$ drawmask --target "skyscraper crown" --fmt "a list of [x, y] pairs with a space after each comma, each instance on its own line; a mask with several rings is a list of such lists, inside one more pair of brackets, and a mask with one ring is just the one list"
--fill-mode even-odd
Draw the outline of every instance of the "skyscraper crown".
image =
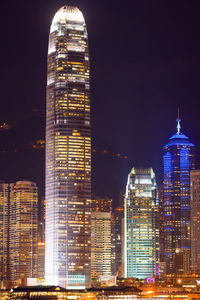
[[183, 133], [181, 133], [180, 128], [181, 130], [181, 126], [180, 124], [181, 120], [178, 115], [177, 122], [177, 130], [176, 134], [172, 135], [169, 139], [169, 141], [165, 146], [164, 144], [164, 148], [169, 146], [178, 145], [184, 145], [193, 146], [195, 145], [191, 143], [188, 136], [187, 136]]
[[49, 32], [52, 32], [55, 27], [58, 23], [63, 24], [64, 24], [68, 22], [84, 22], [84, 18], [82, 13], [77, 7], [73, 6], [63, 6], [58, 10], [54, 16], [51, 27], [51, 31]]

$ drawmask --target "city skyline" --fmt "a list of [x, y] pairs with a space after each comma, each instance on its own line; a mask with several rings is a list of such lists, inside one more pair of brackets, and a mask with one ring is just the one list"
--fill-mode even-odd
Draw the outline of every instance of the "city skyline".
[[[198, 117], [200, 90], [195, 80], [200, 75], [195, 69], [198, 65], [197, 56], [193, 55], [200, 47], [191, 31], [196, 22], [193, 6], [183, 4], [175, 14], [177, 5], [172, 12], [169, 4], [153, 5], [145, 0], [140, 4], [133, 4], [128, 8], [111, 2], [104, 8], [87, 0], [85, 7], [75, 0], [55, 8], [50, 23], [51, 2], [42, 21], [35, 22], [34, 10], [42, 15], [44, 4], [39, 5], [36, 1], [29, 17], [25, 14], [28, 4], [21, 12], [24, 18], [20, 18], [17, 39], [13, 36], [14, 59], [7, 60], [13, 62], [12, 67], [3, 80], [12, 74], [12, 88], [3, 87], [2, 98], [13, 96], [17, 102], [2, 101], [2, 111], [0, 115], [0, 160], [2, 179], [0, 175], [0, 289], [6, 289], [34, 285], [57, 286], [56, 290], [94, 291], [99, 288], [123, 289], [127, 287], [140, 288], [143, 294], [145, 286], [164, 287], [180, 287], [186, 292], [200, 292], [199, 255], [200, 226], [198, 220], [200, 213], [200, 163], [198, 130], [200, 126]], [[29, 24], [33, 25], [32, 42], [38, 40], [44, 51], [40, 51], [40, 70], [34, 83], [35, 69], [31, 67], [37, 45], [24, 56], [24, 36], [29, 37]], [[14, 77], [18, 52], [22, 55], [19, 76]], [[29, 59], [29, 72], [19, 81]], [[46, 107], [43, 102], [43, 84], [46, 84]], [[43, 22], [48, 24], [48, 41], [45, 48], [46, 27]], [[192, 288], [184, 284], [196, 280]], [[149, 289], [149, 295], [159, 291]], [[28, 24], [21, 32], [21, 24]], [[20, 51], [15, 45], [20, 41]], [[8, 119], [1, 119], [2, 112]], [[141, 12], [141, 20], [136, 12]], [[8, 291], [16, 293], [17, 289]], [[178, 110], [177, 119], [174, 113]], [[191, 19], [186, 17], [191, 13]], [[192, 59], [195, 66], [191, 66]], [[37, 92], [41, 101], [36, 96]]]

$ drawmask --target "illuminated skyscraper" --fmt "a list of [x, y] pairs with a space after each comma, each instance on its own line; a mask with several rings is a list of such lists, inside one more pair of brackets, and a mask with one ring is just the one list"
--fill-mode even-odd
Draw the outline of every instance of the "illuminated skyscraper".
[[90, 276], [90, 254], [91, 250], [90, 239], [90, 218], [91, 196], [91, 145], [89, 71], [88, 41], [86, 25], [81, 11], [76, 7], [64, 6], [58, 10], [53, 19], [50, 30], [48, 54], [46, 133], [46, 212], [45, 221], [46, 225], [45, 250], [45, 276], [48, 284], [58, 285], [69, 288], [84, 288], [88, 283]]
[[196, 170], [191, 171], [190, 176], [191, 199], [190, 201], [191, 213], [191, 269], [195, 271], [200, 271], [200, 169]]
[[0, 183], [0, 228], [1, 232], [0, 237], [0, 281], [3, 281], [4, 286], [12, 286], [16, 284], [20, 285], [24, 279], [32, 277], [37, 277], [37, 245], [38, 223], [37, 206], [38, 196], [37, 187], [35, 183], [28, 181], [18, 181], [16, 184]]
[[24, 279], [29, 278], [37, 278], [37, 239], [38, 231], [37, 233], [38, 225], [37, 205], [38, 203], [38, 192], [36, 184], [34, 182], [26, 181], [17, 181], [10, 192], [9, 220], [9, 260], [8, 265], [10, 272], [10, 279], [13, 284], [21, 284]]
[[124, 207], [125, 211], [124, 220], [124, 273], [125, 277], [130, 277], [143, 278], [155, 276], [157, 271], [156, 269], [158, 256], [157, 257], [158, 235], [158, 228], [156, 228], [156, 221], [158, 205], [156, 195], [156, 186], [155, 175], [152, 169], [139, 169], [133, 168], [128, 177]]
[[163, 186], [164, 190], [164, 258], [167, 268], [167, 273], [188, 271], [190, 266], [190, 248], [191, 250], [190, 240], [190, 172], [194, 167], [194, 146], [186, 135], [180, 132], [180, 120], [178, 117], [177, 122], [177, 133], [172, 136], [163, 148], [164, 178]]
[[10, 191], [12, 188], [13, 184], [9, 184], [5, 183], [1, 182], [3, 183], [0, 183], [0, 281], [4, 281], [9, 279], [10, 273], [8, 265], [9, 259], [9, 218], [10, 198]]

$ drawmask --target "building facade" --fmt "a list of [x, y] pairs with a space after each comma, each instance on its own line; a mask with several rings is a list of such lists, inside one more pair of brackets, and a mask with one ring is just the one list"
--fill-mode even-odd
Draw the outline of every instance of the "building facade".
[[156, 184], [155, 175], [152, 169], [139, 169], [133, 168], [128, 176], [128, 180], [126, 190], [126, 194], [124, 206], [124, 273], [125, 277], [135, 277], [140, 279], [155, 276], [157, 272], [157, 259], [156, 255], [157, 251], [158, 232], [156, 226], [157, 210], [158, 206], [156, 194]]
[[37, 259], [38, 217], [38, 211], [37, 207], [38, 201], [38, 193], [36, 184], [29, 181], [19, 181], [14, 184], [0, 183], [0, 228], [1, 232], [0, 239], [0, 280], [4, 287], [13, 286], [16, 284], [20, 285], [24, 279], [29, 278], [37, 277]]
[[190, 179], [191, 197], [190, 201], [191, 213], [191, 267], [192, 271], [200, 271], [200, 171], [199, 169], [197, 170], [192, 170], [190, 174]]
[[38, 268], [38, 278], [43, 279], [45, 278], [45, 198], [46, 197], [42, 196], [39, 203], [38, 208], [39, 208], [38, 215], [38, 264], [37, 262]]
[[91, 217], [91, 277], [93, 281], [99, 281], [104, 280], [107, 276], [108, 278], [112, 275], [111, 268], [111, 212], [92, 212]]
[[163, 189], [163, 185], [161, 184], [162, 185], [158, 185], [157, 189], [158, 193], [159, 205], [159, 236], [160, 254], [160, 261], [163, 262], [164, 262], [164, 200]]
[[111, 198], [105, 197], [94, 197], [93, 195], [92, 204], [92, 211], [97, 212], [97, 211], [104, 212], [112, 212], [112, 202], [113, 202]]
[[191, 248], [190, 241], [190, 228], [191, 224], [190, 219], [190, 172], [194, 167], [194, 146], [186, 135], [180, 132], [180, 119], [176, 119], [178, 123], [177, 128], [177, 133], [172, 136], [163, 148], [164, 179], [163, 183], [164, 193], [164, 259], [166, 263], [167, 273], [182, 272], [189, 271], [190, 265], [190, 252]]
[[10, 276], [9, 280], [13, 283], [13, 285], [22, 283], [24, 279], [29, 278], [37, 278], [37, 258], [38, 218], [38, 191], [37, 187], [35, 183], [30, 181], [17, 181], [10, 192], [9, 226], [9, 260], [8, 265], [10, 272]]
[[45, 242], [38, 242], [37, 255], [38, 258], [37, 263], [37, 278], [41, 280], [43, 280], [45, 276], [45, 267], [44, 269], [45, 263], [44, 265], [45, 259]]
[[90, 243], [91, 171], [91, 143], [90, 110], [89, 69], [88, 40], [86, 25], [81, 11], [76, 7], [64, 6], [57, 11], [53, 19], [50, 30], [48, 53], [47, 88], [46, 133], [46, 188], [45, 197], [46, 203], [45, 228], [46, 232], [45, 241], [45, 276], [48, 284], [57, 285], [68, 288], [83, 288], [89, 284], [90, 272], [90, 257], [91, 247]]
[[10, 192], [13, 186], [13, 184], [9, 184], [2, 182], [0, 184], [0, 280], [2, 283], [9, 279], [10, 275], [10, 271], [8, 266], [9, 258], [9, 228], [10, 230], [9, 221], [10, 199]]
[[111, 221], [111, 236], [112, 242], [111, 240], [112, 246], [112, 274], [115, 276], [123, 277], [121, 276], [123, 275], [122, 268], [122, 229], [124, 218], [124, 208], [123, 206], [119, 206], [114, 209], [114, 210], [112, 214]]

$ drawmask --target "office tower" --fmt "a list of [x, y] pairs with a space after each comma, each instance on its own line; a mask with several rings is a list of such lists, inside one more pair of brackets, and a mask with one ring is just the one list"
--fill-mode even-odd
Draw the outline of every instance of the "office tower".
[[126, 194], [124, 206], [124, 273], [125, 277], [135, 277], [140, 279], [156, 275], [156, 260], [157, 262], [156, 253], [156, 241], [157, 237], [156, 224], [157, 204], [158, 206], [156, 195], [156, 184], [155, 175], [152, 169], [142, 169], [132, 168], [128, 178], [126, 189]]
[[17, 181], [10, 192], [9, 222], [9, 259], [10, 279], [13, 284], [21, 284], [25, 278], [37, 278], [37, 236], [38, 217], [37, 213], [38, 191], [37, 187], [35, 183], [30, 181]]
[[9, 279], [10, 273], [8, 265], [9, 259], [9, 217], [10, 197], [10, 191], [12, 188], [13, 184], [9, 184], [1, 182], [0, 185], [0, 280], [2, 283]]
[[190, 262], [190, 224], [191, 226], [190, 217], [190, 172], [194, 167], [194, 146], [190, 141], [188, 137], [180, 131], [180, 120], [178, 117], [177, 122], [177, 132], [170, 138], [168, 142], [163, 148], [164, 178], [163, 186], [164, 190], [164, 258], [167, 268], [167, 273], [185, 272], [189, 270]]
[[7, 185], [3, 183], [0, 183], [0, 280], [1, 282], [7, 278], [5, 278], [7, 271], [7, 259], [8, 253], [7, 249], [8, 241], [8, 215], [8, 208]]
[[97, 211], [104, 212], [112, 212], [112, 199], [108, 197], [95, 197], [94, 195], [92, 202], [91, 207], [92, 205], [92, 211], [97, 212]]
[[122, 224], [124, 216], [124, 207], [122, 206], [118, 206], [120, 207], [115, 208], [112, 214], [111, 221], [111, 236], [112, 242], [111, 240], [112, 246], [111, 244], [112, 260], [112, 274], [115, 275], [123, 277], [122, 276]]
[[192, 170], [190, 174], [190, 179], [191, 197], [190, 201], [191, 215], [191, 269], [194, 271], [200, 271], [200, 169], [196, 170]]
[[81, 11], [77, 7], [65, 6], [57, 11], [51, 24], [49, 40], [47, 71], [47, 101], [46, 124], [46, 193], [45, 198], [46, 202], [45, 231], [45, 276], [47, 283], [68, 288], [84, 288], [89, 284], [90, 272], [90, 257], [91, 247], [90, 243], [91, 177], [91, 143], [90, 110], [89, 69], [88, 41], [86, 25]]
[[164, 200], [163, 189], [163, 185], [161, 184], [162, 185], [158, 185], [157, 189], [158, 193], [159, 205], [159, 235], [160, 253], [160, 261], [163, 262], [164, 262]]
[[111, 271], [111, 212], [92, 212], [91, 217], [91, 275], [92, 281], [100, 281], [106, 277], [112, 276]]

